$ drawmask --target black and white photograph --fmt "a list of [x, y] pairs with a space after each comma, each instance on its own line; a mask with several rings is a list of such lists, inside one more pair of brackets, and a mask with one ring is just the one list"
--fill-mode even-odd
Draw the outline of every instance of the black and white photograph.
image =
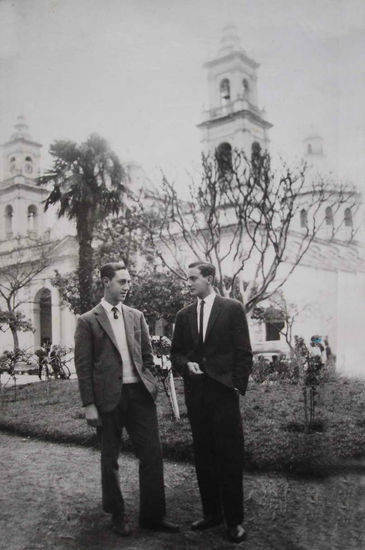
[[0, 550], [284, 550], [363, 550], [365, 544], [365, 1], [359, 0], [0, 0]]

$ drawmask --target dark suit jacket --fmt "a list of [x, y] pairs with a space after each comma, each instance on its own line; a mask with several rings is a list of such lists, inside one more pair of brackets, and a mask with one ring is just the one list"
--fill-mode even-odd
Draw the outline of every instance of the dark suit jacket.
[[[94, 402], [100, 412], [107, 412], [113, 410], [119, 403], [122, 387], [122, 360], [107, 313], [100, 303], [95, 308], [79, 317], [75, 334], [75, 363], [82, 403], [85, 406]], [[138, 372], [143, 383], [155, 400], [157, 395], [157, 384], [150, 370], [154, 365], [151, 345], [148, 328], [142, 312], [124, 305], [122, 307], [128, 345], [132, 361]]]
[[174, 368], [188, 381], [187, 361], [198, 362], [207, 375], [229, 387], [235, 387], [244, 395], [248, 382], [248, 378], [252, 368], [252, 354], [247, 322], [243, 306], [240, 302], [216, 295], [208, 322], [204, 346], [204, 354], [202, 358], [198, 354], [197, 306], [196, 302], [180, 310], [177, 315], [172, 344], [171, 357]]

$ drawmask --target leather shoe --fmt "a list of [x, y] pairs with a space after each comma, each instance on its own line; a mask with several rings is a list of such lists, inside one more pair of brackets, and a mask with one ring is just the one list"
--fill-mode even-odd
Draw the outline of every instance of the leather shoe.
[[242, 541], [246, 538], [246, 532], [242, 525], [238, 523], [238, 525], [230, 527], [227, 530], [228, 535], [228, 539], [233, 542], [238, 543]]
[[205, 516], [205, 517], [192, 523], [191, 525], [191, 529], [194, 530], [203, 530], [208, 529], [221, 524], [223, 521], [223, 517], [221, 516]]
[[112, 525], [114, 532], [118, 534], [120, 536], [126, 537], [131, 535], [132, 531], [130, 526], [125, 516], [122, 515], [112, 516]]
[[180, 531], [179, 526], [173, 523], [166, 520], [167, 519], [162, 519], [157, 521], [153, 520], [140, 520], [139, 524], [141, 528], [157, 531], [173, 533], [176, 533]]

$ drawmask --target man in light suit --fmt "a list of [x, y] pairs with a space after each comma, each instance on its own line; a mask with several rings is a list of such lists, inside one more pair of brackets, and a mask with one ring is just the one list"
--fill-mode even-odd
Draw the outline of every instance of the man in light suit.
[[189, 266], [188, 280], [191, 293], [198, 300], [178, 312], [173, 338], [171, 355], [173, 366], [184, 377], [185, 397], [188, 414], [192, 430], [196, 470], [203, 509], [203, 518], [196, 521], [190, 526], [194, 530], [202, 530], [221, 524], [225, 518], [229, 540], [238, 543], [245, 539], [245, 531], [242, 524], [243, 518], [243, 434], [239, 403], [239, 394], [245, 395], [249, 374], [252, 368], [252, 355], [247, 323], [243, 305], [238, 301], [221, 297], [215, 294], [213, 289], [215, 270], [213, 265], [197, 261]]
[[177, 532], [179, 527], [165, 520], [165, 499], [161, 447], [159, 437], [155, 401], [157, 394], [157, 385], [151, 370], [154, 364], [148, 328], [142, 313], [123, 304], [130, 288], [131, 281], [128, 271], [122, 264], [108, 263], [101, 268], [100, 273], [104, 288], [104, 297], [96, 307], [79, 317], [75, 335], [75, 363], [81, 397], [87, 421], [90, 425], [98, 427], [101, 439], [102, 502], [104, 511], [111, 513], [114, 530], [121, 536], [127, 536], [132, 533], [125, 514], [125, 508], [119, 481], [118, 458], [123, 427], [127, 429], [140, 462], [139, 470], [140, 488], [140, 526], [148, 529], [172, 532]]

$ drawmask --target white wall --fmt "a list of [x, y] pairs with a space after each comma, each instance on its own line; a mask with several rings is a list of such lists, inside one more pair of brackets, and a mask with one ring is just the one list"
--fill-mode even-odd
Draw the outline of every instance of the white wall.
[[338, 276], [337, 315], [337, 332], [338, 336], [337, 355], [337, 364], [340, 371], [347, 375], [365, 377], [365, 273], [358, 273], [340, 272]]

